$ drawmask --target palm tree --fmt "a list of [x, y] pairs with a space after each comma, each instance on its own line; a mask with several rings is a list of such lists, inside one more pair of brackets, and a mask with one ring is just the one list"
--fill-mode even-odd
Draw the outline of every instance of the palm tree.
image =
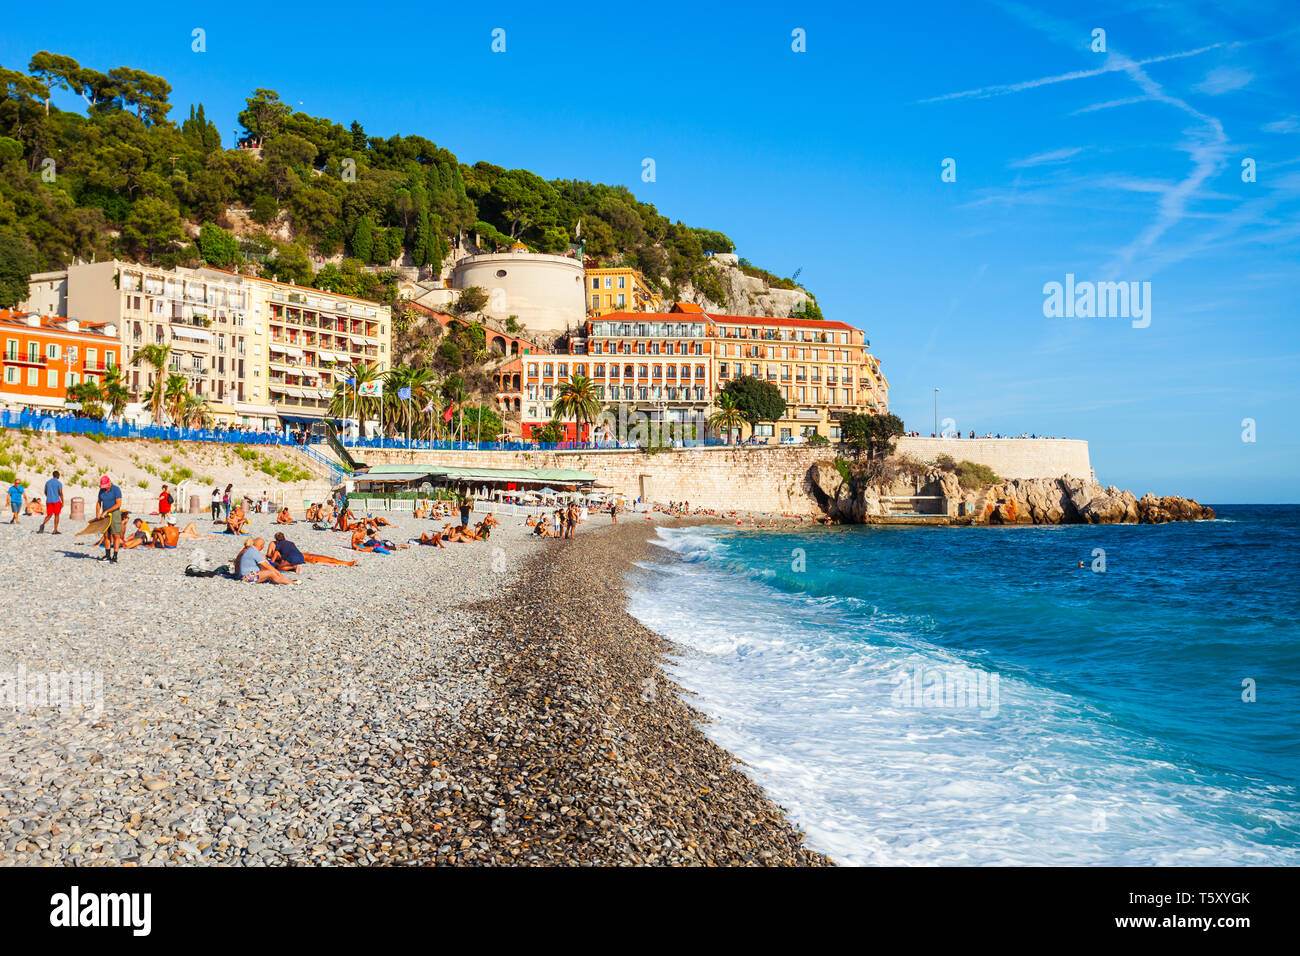
[[211, 409], [207, 401], [196, 395], [186, 393], [180, 411], [180, 417], [179, 424], [189, 428], [209, 428], [212, 421]]
[[[414, 426], [421, 411], [428, 402], [433, 393], [434, 373], [427, 368], [400, 364], [392, 367], [384, 376], [384, 403], [386, 411], [385, 420], [391, 424], [393, 431], [402, 434], [415, 430]], [[403, 388], [410, 388], [410, 399], [402, 399], [398, 393]]]
[[721, 392], [714, 401], [719, 409], [708, 419], [707, 424], [716, 430], [724, 432], [727, 438], [727, 444], [731, 444], [732, 433], [744, 423], [745, 419], [738, 406], [735, 398], [727, 392]]
[[153, 373], [153, 383], [144, 397], [151, 408], [154, 424], [162, 424], [162, 418], [165, 389], [164, 381], [169, 361], [171, 346], [150, 344], [142, 347], [131, 360], [133, 364], [138, 363], [149, 366]]
[[378, 396], [358, 395], [358, 388], [367, 384], [381, 380], [382, 376], [375, 366], [368, 363], [350, 366], [351, 385], [345, 379], [337, 381], [329, 408], [329, 415], [346, 421], [355, 417], [361, 422], [377, 415], [382, 399]]
[[592, 380], [583, 375], [574, 373], [570, 379], [558, 385], [556, 398], [553, 404], [554, 413], [557, 418], [573, 418], [577, 422], [576, 439], [583, 441], [583, 426], [595, 420], [602, 412], [604, 405], [600, 397], [599, 386]]
[[66, 387], [66, 397], [68, 401], [77, 403], [80, 407], [80, 416], [100, 421], [104, 416], [104, 410], [102, 405], [103, 395], [95, 381], [91, 377], [76, 385]]
[[114, 418], [120, 418], [124, 411], [130, 399], [129, 391], [122, 383], [122, 366], [115, 365], [107, 369], [101, 391], [109, 415]]
[[187, 381], [183, 375], [172, 373], [166, 379], [164, 390], [167, 412], [174, 425], [182, 425], [181, 414], [188, 394]]
[[[442, 390], [443, 397], [448, 400], [450, 406], [456, 409], [463, 409], [468, 396], [463, 381], [458, 375], [454, 375], [443, 383]], [[449, 425], [454, 435], [457, 419], [453, 418]], [[462, 411], [461, 419], [463, 423], [463, 413]]]

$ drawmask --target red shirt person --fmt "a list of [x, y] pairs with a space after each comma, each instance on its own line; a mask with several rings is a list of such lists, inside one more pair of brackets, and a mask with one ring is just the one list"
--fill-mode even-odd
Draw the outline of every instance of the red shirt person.
[[168, 486], [164, 484], [161, 489], [160, 495], [158, 501], [158, 512], [161, 518], [166, 519], [171, 512], [174, 500], [168, 490]]

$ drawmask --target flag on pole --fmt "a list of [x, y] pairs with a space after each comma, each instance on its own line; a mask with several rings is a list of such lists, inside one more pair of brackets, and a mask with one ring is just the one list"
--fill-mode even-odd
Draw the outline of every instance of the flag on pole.
[[422, 410], [422, 412], [433, 412], [435, 402], [431, 399]]
[[345, 380], [347, 384], [351, 386], [355, 386], [357, 380], [353, 377], [350, 377]]
[[374, 380], [367, 382], [361, 383], [358, 388], [358, 395], [383, 397], [383, 382], [378, 380]]
[[403, 387], [398, 390], [398, 397], [402, 400], [409, 400], [411, 397], [411, 387]]
[[443, 417], [444, 422], [450, 422], [453, 416], [454, 410], [454, 404], [449, 404], [448, 408], [444, 412], [442, 417]]

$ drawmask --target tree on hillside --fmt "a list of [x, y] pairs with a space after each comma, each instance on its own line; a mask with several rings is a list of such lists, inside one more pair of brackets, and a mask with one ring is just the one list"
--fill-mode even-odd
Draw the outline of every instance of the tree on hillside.
[[133, 203], [122, 229], [122, 239], [130, 256], [139, 261], [155, 263], [174, 250], [175, 245], [185, 241], [187, 237], [175, 208], [163, 200], [147, 195]]
[[197, 244], [201, 258], [209, 265], [219, 268], [228, 268], [241, 262], [243, 258], [236, 239], [232, 234], [213, 223], [206, 222], [201, 226]]
[[264, 141], [278, 131], [285, 123], [292, 113], [291, 107], [281, 101], [278, 92], [259, 87], [246, 100], [246, 108], [239, 112], [237, 119], [248, 135]]
[[891, 454], [894, 448], [894, 439], [904, 434], [904, 425], [900, 418], [893, 414], [882, 415], [855, 413], [845, 415], [841, 422], [841, 440], [849, 444], [859, 456], [865, 453], [870, 460], [877, 460]]
[[353, 256], [365, 263], [373, 262], [374, 246], [374, 238], [373, 229], [369, 217], [362, 217], [357, 224], [351, 239], [351, 251]]
[[487, 292], [478, 286], [472, 286], [463, 290], [453, 308], [457, 315], [464, 315], [478, 313], [488, 304], [489, 298]]
[[19, 231], [12, 229], [0, 229], [0, 308], [14, 308], [29, 296], [29, 275], [38, 271], [36, 255], [31, 243]]
[[786, 402], [782, 397], [779, 389], [774, 383], [750, 376], [741, 375], [728, 382], [722, 391], [732, 397], [739, 412], [751, 426], [763, 422], [775, 422], [784, 416], [786, 409]]

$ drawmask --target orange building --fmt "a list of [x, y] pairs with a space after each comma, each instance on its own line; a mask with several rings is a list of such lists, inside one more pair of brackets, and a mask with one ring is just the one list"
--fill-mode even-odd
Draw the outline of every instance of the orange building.
[[107, 370], [120, 363], [121, 345], [117, 327], [109, 323], [94, 323], [0, 309], [0, 404], [9, 409], [60, 409], [65, 405], [67, 387], [89, 380], [101, 382]]

